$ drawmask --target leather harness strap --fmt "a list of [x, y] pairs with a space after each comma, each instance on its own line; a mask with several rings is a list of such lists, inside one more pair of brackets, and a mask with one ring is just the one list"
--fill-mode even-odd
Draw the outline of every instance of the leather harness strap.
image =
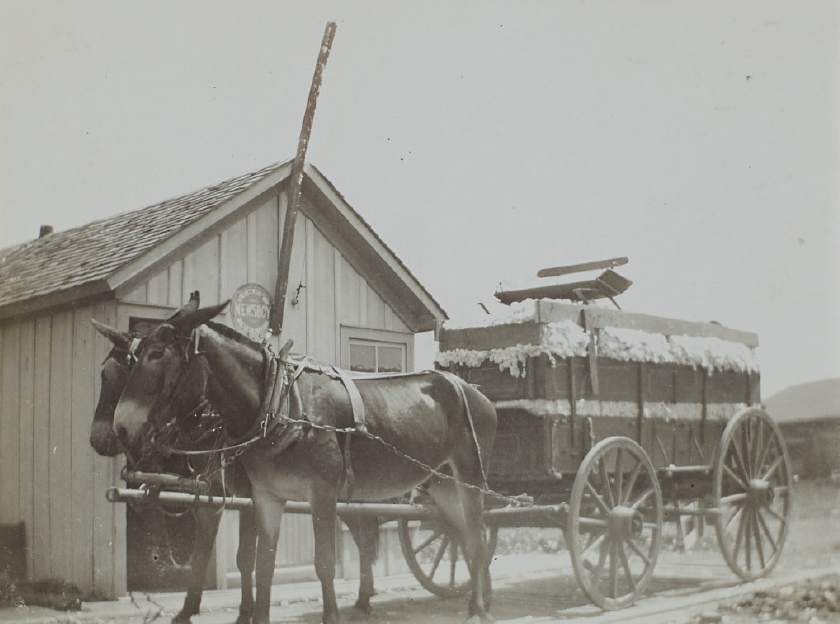
[[355, 428], [364, 433], [367, 431], [366, 426], [365, 409], [363, 400], [356, 385], [350, 375], [346, 372], [332, 365], [332, 369], [346, 388], [349, 396], [354, 420]]

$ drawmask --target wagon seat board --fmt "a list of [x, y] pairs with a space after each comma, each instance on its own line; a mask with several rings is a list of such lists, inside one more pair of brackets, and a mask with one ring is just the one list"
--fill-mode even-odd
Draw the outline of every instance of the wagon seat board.
[[[708, 469], [727, 421], [744, 407], [760, 403], [759, 372], [756, 356], [758, 335], [712, 323], [682, 321], [613, 309], [542, 299], [513, 304], [506, 316], [491, 316], [473, 325], [446, 323], [440, 331], [436, 366], [450, 370], [481, 389], [496, 405], [499, 423], [490, 476], [492, 486], [511, 492], [527, 490], [535, 494], [558, 493], [558, 478], [568, 489], [587, 450], [599, 441], [614, 435], [628, 436], [641, 444], [659, 472], [668, 473]], [[708, 481], [691, 479], [689, 499], [705, 495]]]

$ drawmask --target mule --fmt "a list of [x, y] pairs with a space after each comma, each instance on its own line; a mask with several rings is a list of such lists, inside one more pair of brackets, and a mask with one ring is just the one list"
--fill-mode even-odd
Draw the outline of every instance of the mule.
[[[111, 340], [113, 346], [102, 365], [100, 394], [90, 431], [90, 444], [99, 455], [111, 457], [119, 455], [122, 451], [113, 429], [114, 413], [133, 364], [133, 349], [140, 341], [139, 335], [119, 331], [92, 320], [97, 330]], [[195, 524], [190, 561], [191, 572], [183, 607], [173, 619], [174, 624], [189, 624], [191, 616], [199, 614], [203, 591], [204, 580], [220, 522], [221, 514], [209, 508], [195, 507], [191, 509]], [[239, 525], [239, 545], [237, 555], [237, 564], [241, 580], [241, 599], [237, 624], [249, 624], [254, 604], [252, 575], [255, 566], [257, 542], [256, 524], [253, 511], [240, 512]], [[159, 466], [159, 471], [188, 477], [196, 466], [188, 466], [183, 457], [173, 456], [163, 460]], [[240, 496], [250, 496], [250, 485], [242, 470], [234, 470], [234, 475], [232, 492]], [[198, 296], [195, 292], [188, 303], [166, 321], [170, 322], [188, 312], [197, 310], [199, 303]], [[213, 481], [212, 493], [219, 495], [224, 493], [218, 478]]]
[[[433, 371], [418, 374], [356, 379], [354, 384], [366, 415], [364, 424], [357, 423], [358, 405], [334, 369], [302, 363], [287, 371], [284, 391], [289, 399], [281, 404], [279, 419], [263, 418], [264, 395], [272, 390], [265, 371], [268, 363], [259, 344], [212, 320], [227, 304], [197, 310], [156, 328], [138, 348], [137, 359], [116, 410], [114, 428], [121, 445], [130, 450], [139, 448], [148, 433], [167, 424], [205, 398], [218, 409], [233, 437], [241, 437], [262, 429], [266, 435], [254, 437], [240, 458], [251, 484], [259, 538], [275, 545], [286, 500], [309, 501], [315, 537], [315, 569], [322, 586], [323, 624], [337, 624], [341, 620], [334, 591], [336, 510], [339, 499], [346, 500], [351, 489], [354, 502], [373, 502], [399, 497], [422, 483], [435, 500], [445, 520], [461, 533], [471, 578], [468, 617], [472, 623], [489, 618], [490, 594], [489, 560], [482, 520], [486, 468], [496, 432], [496, 413], [489, 399], [454, 375]], [[268, 624], [274, 553], [257, 556], [255, 624]], [[446, 465], [454, 478], [450, 479], [438, 470]]]
[[[99, 398], [90, 431], [90, 444], [99, 455], [112, 457], [124, 452], [113, 429], [115, 410], [135, 360], [134, 350], [141, 340], [141, 336], [116, 330], [92, 319], [95, 328], [112, 342], [113, 347], [103, 363]], [[199, 614], [203, 591], [203, 584], [211, 552], [214, 545], [221, 516], [210, 508], [197, 506], [191, 510], [196, 522], [191, 557], [191, 575], [183, 607], [173, 619], [174, 624], [188, 624], [192, 615]], [[373, 517], [344, 520], [360, 552], [360, 590], [354, 608], [354, 619], [361, 619], [371, 613], [370, 599], [375, 595], [373, 567], [377, 557], [379, 544], [378, 519]], [[257, 544], [256, 524], [253, 510], [242, 510], [239, 519], [239, 547], [237, 553], [237, 565], [241, 580], [241, 600], [237, 624], [250, 624], [254, 606], [253, 575], [256, 560]], [[211, 493], [215, 495], [232, 494], [243, 497], [250, 497], [250, 484], [244, 472], [235, 461], [232, 484], [222, 488], [218, 472]], [[159, 467], [159, 471], [172, 473], [187, 477], [197, 470], [202, 473], [203, 462], [189, 466], [182, 457], [169, 456]], [[194, 312], [199, 306], [199, 296], [196, 291], [189, 302], [164, 322], [171, 322], [188, 312]], [[141, 468], [133, 457], [129, 462], [136, 468]]]

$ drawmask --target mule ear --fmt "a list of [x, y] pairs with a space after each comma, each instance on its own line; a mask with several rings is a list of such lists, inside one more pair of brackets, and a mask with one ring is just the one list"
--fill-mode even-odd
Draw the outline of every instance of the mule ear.
[[121, 332], [116, 329], [99, 322], [94, 319], [90, 319], [97, 331], [108, 338], [115, 346], [125, 350], [128, 350], [132, 340], [132, 336], [127, 333]]
[[199, 291], [193, 291], [190, 296], [188, 303], [183, 306], [165, 321], [171, 324], [178, 319], [186, 315], [194, 312], [198, 310], [200, 305], [200, 295]]
[[211, 306], [193, 311], [173, 319], [169, 321], [176, 329], [182, 333], [187, 334], [197, 327], [209, 321], [223, 311], [230, 301], [230, 299], [217, 306]]

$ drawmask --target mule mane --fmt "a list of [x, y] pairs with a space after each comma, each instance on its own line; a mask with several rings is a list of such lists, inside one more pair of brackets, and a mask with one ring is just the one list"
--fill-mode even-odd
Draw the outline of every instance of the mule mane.
[[208, 321], [206, 324], [209, 328], [230, 339], [242, 345], [251, 347], [258, 350], [261, 350], [261, 344], [253, 340], [233, 329], [225, 325], [212, 321]]

